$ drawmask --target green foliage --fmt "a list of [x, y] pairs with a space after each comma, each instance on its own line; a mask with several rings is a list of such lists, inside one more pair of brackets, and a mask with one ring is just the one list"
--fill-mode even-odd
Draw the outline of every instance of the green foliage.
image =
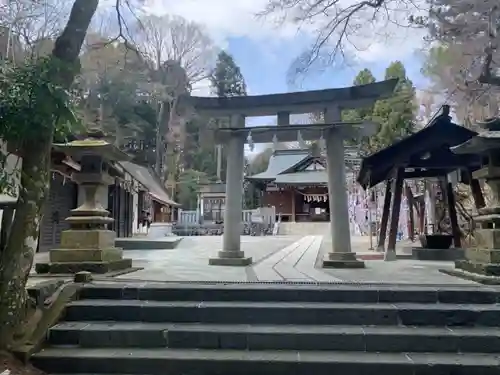
[[7, 62], [0, 66], [0, 126], [0, 138], [12, 146], [22, 149], [24, 142], [35, 142], [44, 134], [50, 131], [55, 123], [55, 137], [64, 137], [71, 132], [74, 126], [80, 122], [75, 111], [74, 101], [71, 92], [58, 85], [53, 78], [69, 68], [55, 59], [45, 58], [37, 61], [15, 66]]
[[215, 68], [212, 73], [211, 82], [214, 93], [219, 97], [242, 96], [247, 96], [245, 81], [240, 69], [236, 64], [232, 56], [224, 51], [221, 51], [218, 56]]
[[[363, 108], [352, 110], [347, 110], [342, 113], [342, 117], [343, 121], [357, 121], [370, 120], [380, 124], [379, 132], [374, 136], [362, 139], [360, 147], [363, 154], [370, 154], [375, 152], [390, 145], [399, 139], [410, 134], [414, 131], [414, 121], [416, 108], [415, 99], [416, 92], [412, 82], [406, 75], [406, 71], [403, 65], [399, 60], [390, 64], [385, 73], [385, 79], [398, 78], [399, 80], [394, 92], [393, 96], [385, 100], [377, 101], [373, 107]], [[358, 85], [367, 84], [375, 82], [375, 77], [368, 69], [364, 69], [358, 74], [354, 80], [353, 85]], [[347, 142], [353, 145], [358, 144], [360, 140], [352, 140]]]
[[82, 124], [76, 110], [76, 105], [73, 93], [58, 85], [54, 77], [70, 73], [68, 66], [59, 61], [49, 58], [43, 58], [36, 61], [28, 60], [21, 64], [15, 65], [5, 60], [0, 66], [0, 137], [7, 149], [0, 152], [0, 193], [14, 196], [20, 171], [18, 165], [9, 165], [8, 161], [12, 161], [10, 151], [22, 157], [31, 151], [25, 145], [34, 144], [48, 136], [52, 136], [54, 140], [61, 142], [66, 140], [68, 135], [82, 128]]
[[[342, 117], [344, 121], [361, 121], [370, 118], [373, 108], [370, 107], [366, 108], [361, 108], [353, 110], [347, 110], [342, 113]], [[355, 78], [352, 85], [357, 86], [364, 85], [374, 83], [377, 81], [376, 80], [372, 73], [369, 69], [365, 68], [366, 69], [361, 70]]]
[[[371, 120], [373, 109], [373, 107], [362, 108], [345, 110], [342, 113], [342, 120], [347, 122], [352, 121], [358, 121]], [[353, 85], [356, 86], [368, 84], [376, 82], [375, 77], [369, 69], [365, 68], [358, 73], [353, 82]], [[370, 139], [362, 139], [361, 142], [361, 150], [364, 152], [369, 152], [370, 148]], [[357, 145], [361, 141], [356, 139], [350, 139], [346, 142], [352, 146]]]
[[[246, 84], [240, 69], [231, 55], [222, 50], [218, 55], [215, 67], [210, 78], [212, 91], [219, 97], [247, 96]], [[212, 162], [208, 163], [216, 172], [217, 166], [217, 154], [213, 142], [207, 146], [202, 148], [207, 151], [207, 156], [213, 156]], [[217, 118], [210, 121], [207, 118], [204, 126], [207, 127], [209, 122], [213, 124], [211, 131], [214, 129], [226, 126], [229, 121], [227, 118]], [[221, 166], [222, 164], [221, 178], [224, 182], [225, 178], [226, 154], [222, 146], [220, 149]], [[213, 139], [213, 135], [207, 137], [207, 134], [203, 134], [205, 138]]]
[[393, 97], [386, 100], [378, 101], [375, 105], [373, 112], [372, 119], [381, 125], [379, 132], [370, 144], [376, 149], [380, 149], [388, 146], [396, 141], [413, 133], [415, 126], [415, 117], [416, 105], [415, 100], [416, 92], [412, 82], [406, 75], [406, 70], [401, 62], [397, 61], [392, 63], [386, 70], [385, 79], [399, 78]]
[[177, 199], [184, 209], [192, 210], [197, 208], [198, 195], [199, 185], [208, 183], [209, 180], [205, 173], [197, 171], [191, 169], [187, 169], [179, 175], [178, 188]]

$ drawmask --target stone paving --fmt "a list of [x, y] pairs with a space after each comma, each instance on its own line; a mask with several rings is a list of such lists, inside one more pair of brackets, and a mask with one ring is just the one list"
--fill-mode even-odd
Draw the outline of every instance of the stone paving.
[[[424, 261], [410, 260], [399, 260], [391, 262], [386, 262], [382, 260], [365, 261], [366, 268], [358, 270], [338, 269], [322, 269], [322, 271], [332, 277], [348, 282], [373, 283], [425, 284], [445, 284], [464, 285], [477, 284], [471, 281], [465, 280], [440, 273], [438, 269], [454, 268], [453, 262]], [[321, 247], [316, 266], [320, 268], [320, 261], [331, 248], [331, 239], [327, 236], [325, 236]], [[353, 251], [360, 253], [365, 252], [368, 247], [363, 242], [365, 237], [354, 237], [352, 240]], [[398, 244], [398, 253], [404, 247], [409, 246], [411, 242], [403, 242]]]
[[[440, 273], [438, 269], [453, 268], [453, 262], [431, 262], [408, 260], [398, 260], [394, 262], [385, 262], [381, 260], [366, 261], [366, 269], [351, 270], [345, 269], [321, 269], [321, 260], [331, 248], [331, 241], [329, 236], [268, 236], [264, 237], [242, 236], [242, 248], [247, 256], [251, 256], [254, 262], [252, 266], [242, 267], [209, 266], [208, 259], [216, 254], [222, 248], [222, 236], [185, 237], [175, 249], [163, 250], [129, 250], [124, 252], [125, 256], [133, 259], [135, 267], [143, 267], [142, 270], [118, 276], [119, 279], [148, 281], [217, 281], [240, 282], [248, 281], [281, 282], [349, 282], [372, 283], [425, 284], [449, 284], [458, 285], [475, 284], [470, 281], [464, 280]], [[367, 253], [370, 245], [369, 237], [351, 237], [352, 249], [358, 253]], [[43, 261], [49, 254], [37, 254], [36, 261]], [[400, 247], [408, 246], [408, 243], [400, 243]]]
[[[198, 236], [196, 237], [185, 237], [179, 244], [176, 249], [166, 250], [147, 250], [125, 251], [124, 256], [134, 259], [134, 266], [145, 268], [142, 270], [121, 276], [120, 278], [128, 279], [154, 281], [248, 281], [250, 268], [238, 267], [211, 266], [207, 263], [209, 258], [215, 256], [222, 247], [222, 236]], [[301, 236], [285, 236], [265, 237], [243, 236], [241, 246], [246, 255], [252, 257], [255, 263], [275, 253], [299, 240]]]

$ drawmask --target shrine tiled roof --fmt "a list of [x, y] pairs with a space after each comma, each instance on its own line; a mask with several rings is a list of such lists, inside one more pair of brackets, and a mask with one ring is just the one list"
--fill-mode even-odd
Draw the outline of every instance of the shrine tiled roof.
[[271, 181], [276, 179], [277, 176], [301, 162], [310, 156], [309, 150], [301, 149], [288, 149], [284, 150], [278, 150], [274, 152], [269, 161], [268, 167], [266, 171], [252, 176], [247, 177], [247, 179], [252, 180], [267, 180]]
[[315, 171], [303, 171], [292, 173], [286, 173], [278, 175], [274, 181], [276, 184], [280, 184], [284, 185], [288, 184], [292, 185], [301, 184], [305, 184], [316, 185], [327, 184], [328, 178], [326, 170], [317, 170]]
[[[247, 180], [269, 182], [275, 182], [276, 184], [303, 185], [319, 185], [326, 184], [328, 179], [324, 159], [324, 155], [318, 156], [313, 156], [310, 149], [286, 149], [284, 150], [276, 150], [272, 155], [269, 161], [268, 167], [266, 171], [255, 175], [246, 177]], [[346, 148], [346, 165], [350, 165], [350, 162], [356, 161], [357, 157], [350, 149]], [[320, 164], [320, 169], [309, 169], [312, 163]], [[352, 174], [349, 170], [346, 170], [346, 175]]]
[[[386, 181], [390, 179], [395, 168], [403, 166], [414, 169], [420, 169], [432, 170], [436, 167], [423, 157], [427, 154], [440, 153], [445, 150], [449, 153], [449, 148], [465, 142], [475, 136], [476, 132], [453, 123], [447, 113], [443, 113], [432, 121], [430, 125], [363, 159], [357, 179], [358, 183], [366, 189], [375, 186], [381, 182]], [[470, 158], [470, 163], [466, 160], [459, 166], [450, 167], [448, 173], [454, 170], [461, 168], [473, 167], [475, 162], [474, 158]], [[443, 171], [436, 169], [440, 175]], [[407, 163], [412, 160], [414, 163]]]
[[130, 162], [119, 162], [124, 169], [136, 180], [146, 189], [153, 199], [163, 204], [167, 205], [176, 206], [180, 205], [171, 199], [166, 191], [162, 186], [160, 181], [155, 175], [149, 168]]

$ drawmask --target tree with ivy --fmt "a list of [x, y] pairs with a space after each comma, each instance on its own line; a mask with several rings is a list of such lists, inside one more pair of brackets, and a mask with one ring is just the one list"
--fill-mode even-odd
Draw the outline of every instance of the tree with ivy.
[[54, 137], [64, 137], [78, 121], [74, 111], [70, 88], [79, 70], [79, 54], [91, 21], [99, 4], [99, 0], [74, 0], [71, 12], [65, 27], [55, 41], [51, 54], [46, 58], [14, 66], [5, 61], [0, 72], [0, 137], [7, 145], [8, 151], [22, 158], [22, 166], [20, 170], [19, 195], [15, 209], [15, 213], [6, 244], [0, 255], [0, 350], [9, 349], [16, 338], [26, 316], [29, 299], [25, 288], [36, 250], [44, 203], [48, 197], [50, 176], [51, 148]]

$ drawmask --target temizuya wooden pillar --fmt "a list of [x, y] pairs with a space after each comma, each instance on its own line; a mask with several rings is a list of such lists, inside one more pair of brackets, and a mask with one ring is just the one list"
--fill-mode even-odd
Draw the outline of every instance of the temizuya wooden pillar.
[[471, 179], [470, 184], [471, 190], [475, 204], [477, 209], [485, 207], [486, 205], [484, 198], [479, 181], [478, 179]]
[[412, 242], [413, 241], [415, 240], [415, 227], [414, 206], [414, 200], [412, 192], [410, 187], [406, 183], [405, 186], [405, 190], [408, 204], [409, 208], [409, 236]]
[[419, 218], [419, 233], [420, 235], [428, 233], [427, 232], [425, 224], [426, 211], [425, 200], [425, 196], [422, 196], [422, 197], [418, 199], [418, 204], [419, 208], [418, 212]]
[[291, 211], [292, 209], [291, 217], [291, 221], [294, 222], [296, 221], [296, 194], [295, 189], [292, 188], [291, 191], [291, 200], [292, 198], [291, 205]]
[[449, 180], [448, 176], [445, 176], [446, 191], [446, 195], [449, 212], [449, 214], [452, 230], [453, 240], [453, 244], [455, 248], [461, 248], [461, 237], [460, 230], [458, 225], [457, 210], [456, 212], [455, 199], [452, 183]]
[[479, 181], [478, 179], [473, 178], [471, 170], [467, 170], [463, 172], [465, 172], [467, 177], [468, 183], [470, 187], [473, 198], [476, 208], [477, 209], [483, 208], [486, 204], [484, 198]]
[[397, 237], [398, 227], [400, 212], [404, 178], [404, 168], [398, 168], [395, 172], [395, 177], [393, 181], [393, 185], [392, 189], [393, 193], [392, 200], [392, 208], [390, 218], [390, 228], [387, 248], [385, 253], [384, 260], [387, 261], [394, 261], [397, 259], [396, 254], [396, 241]]
[[391, 184], [393, 183], [389, 179], [386, 183], [385, 194], [384, 198], [383, 209], [380, 228], [378, 242], [377, 247], [377, 251], [382, 252], [385, 250], [385, 243], [387, 232], [387, 228], [390, 208], [391, 200]]

